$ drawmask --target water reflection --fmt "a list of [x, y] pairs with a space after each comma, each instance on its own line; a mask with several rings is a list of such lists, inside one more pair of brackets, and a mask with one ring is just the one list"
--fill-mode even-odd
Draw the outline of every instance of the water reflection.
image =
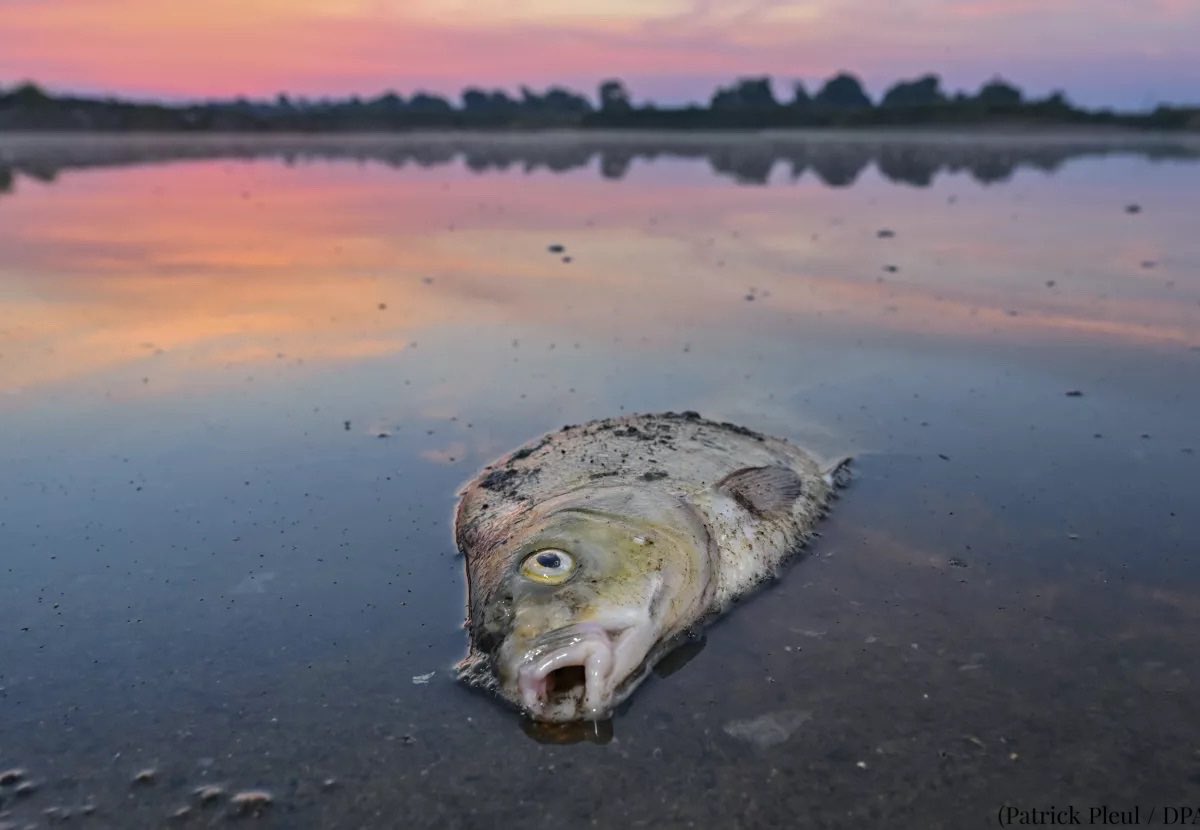
[[[872, 177], [837, 201], [803, 198], [811, 184], [747, 190], [686, 170], [620, 189], [585, 175], [534, 178], [517, 187], [497, 174], [423, 175], [314, 161], [339, 157], [430, 161], [464, 152], [535, 165], [597, 152], [575, 137], [537, 140], [455, 138], [436, 154], [415, 139], [364, 139], [343, 146], [320, 139], [259, 143], [237, 139], [149, 142], [10, 139], [2, 145], [12, 168], [52, 183], [60, 169], [100, 168], [9, 197], [0, 229], [0, 277], [10, 289], [0, 309], [0, 388], [11, 391], [132, 366], [154, 374], [210, 371], [234, 366], [359, 360], [398, 353], [438, 326], [512, 324], [533, 319], [595, 333], [610, 331], [685, 350], [695, 327], [743, 317], [765, 330], [835, 325], [964, 337], [1103, 337], [1188, 347], [1198, 342], [1186, 209], [1133, 216], [1122, 211], [1131, 187], [1145, 199], [1195, 201], [1195, 196], [1172, 193], [1172, 177], [1141, 172], [1107, 184], [1108, 194], [1079, 204], [1074, 192], [1030, 179], [1016, 198], [999, 191], [914, 201]], [[938, 158], [927, 144], [873, 144], [818, 144], [792, 148], [838, 183], [874, 157], [881, 170]], [[746, 170], [747, 158], [773, 159], [778, 146], [766, 139], [638, 150], [630, 138], [629, 153], [696, 152], [722, 168]], [[1037, 158], [1067, 159], [1074, 146], [1053, 142], [1028, 148], [998, 144], [970, 169]], [[951, 142], [935, 167], [954, 168], [979, 149]], [[304, 170], [246, 159], [277, 158], [315, 160]], [[112, 168], [107, 165], [181, 158], [183, 163]], [[642, 301], [647, 289], [671, 295], [667, 305]], [[550, 243], [567, 243], [565, 255], [546, 253]]]
[[604, 179], [625, 179], [634, 163], [676, 158], [706, 162], [713, 173], [747, 185], [765, 185], [780, 166], [793, 181], [809, 172], [828, 187], [850, 187], [871, 164], [890, 182], [927, 188], [940, 172], [965, 172], [982, 185], [1006, 181], [1023, 167], [1053, 173], [1073, 159], [1127, 154], [1153, 160], [1195, 160], [1200, 158], [1200, 138], [1186, 135], [1090, 134], [1040, 134], [1016, 136], [851, 132], [828, 131], [811, 133], [763, 133], [743, 135], [604, 134], [568, 133], [527, 136], [480, 136], [468, 134], [365, 136], [230, 136], [8, 137], [0, 147], [0, 191], [11, 188], [15, 173], [48, 183], [63, 170], [167, 161], [215, 159], [278, 159], [290, 165], [321, 160], [352, 160], [402, 168], [410, 165], [425, 168], [458, 163], [477, 173], [517, 169], [527, 173], [543, 170], [560, 173], [596, 166]]
[[[1196, 696], [1200, 515], [1195, 412], [1200, 411], [1200, 165], [1164, 148], [1107, 154], [1100, 139], [987, 139], [983, 158], [965, 138], [819, 141], [672, 138], [679, 152], [614, 137], [589, 156], [620, 183], [579, 167], [578, 136], [394, 138], [2, 139], [0, 149], [18, 184], [0, 203], [0, 700], [4, 714], [0, 769], [23, 767], [45, 787], [30, 800], [3, 804], [20, 827], [94, 798], [101, 827], [160, 827], [204, 783], [272, 790], [277, 808], [263, 826], [490, 826], [510, 816], [528, 824], [783, 825], [974, 826], [988, 820], [994, 798], [1029, 804], [1120, 798], [1176, 804], [1196, 766], [1189, 734]], [[514, 713], [451, 679], [465, 646], [463, 575], [448, 525], [457, 486], [481, 465], [543, 431], [617, 412], [692, 409], [795, 439], [823, 455], [854, 452], [856, 476], [805, 559], [674, 654], [622, 708], [615, 724], [522, 732]], [[162, 770], [159, 786], [130, 789], [131, 777], [150, 765]], [[1055, 162], [1078, 141], [1090, 155]]]

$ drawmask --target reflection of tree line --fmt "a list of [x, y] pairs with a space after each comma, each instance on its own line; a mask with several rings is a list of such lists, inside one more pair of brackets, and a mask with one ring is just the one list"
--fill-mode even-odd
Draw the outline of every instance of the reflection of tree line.
[[309, 137], [89, 138], [17, 137], [0, 142], [0, 191], [11, 190], [17, 173], [45, 182], [53, 181], [60, 170], [189, 160], [277, 158], [290, 165], [311, 160], [347, 160], [378, 163], [397, 168], [408, 166], [429, 167], [460, 162], [471, 171], [565, 172], [595, 166], [608, 179], [623, 179], [634, 162], [667, 158], [706, 161], [714, 173], [744, 184], [766, 184], [781, 166], [793, 180], [810, 172], [828, 187], [849, 186], [872, 163], [886, 180], [921, 187], [928, 186], [939, 172], [965, 172], [983, 184], [1006, 180], [1022, 166], [1051, 173], [1072, 158], [1123, 153], [1154, 159], [1200, 159], [1200, 141], [1192, 139], [1042, 137], [989, 139], [977, 136], [868, 138], [863, 134], [809, 136], [767, 133], [743, 136], [709, 137], [638, 134], [601, 136], [585, 133], [558, 133], [535, 136], [493, 137], [458, 134], [363, 137]]

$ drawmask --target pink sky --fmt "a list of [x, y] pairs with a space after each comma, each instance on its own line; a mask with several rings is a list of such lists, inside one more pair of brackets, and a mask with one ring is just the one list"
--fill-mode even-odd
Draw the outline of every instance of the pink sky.
[[359, 94], [422, 89], [454, 95], [469, 83], [516, 89], [522, 82], [540, 88], [556, 81], [592, 93], [597, 81], [612, 75], [624, 79], [638, 98], [668, 103], [706, 98], [714, 85], [746, 74], [771, 74], [784, 85], [801, 78], [810, 86], [839, 69], [856, 70], [877, 95], [893, 80], [932, 70], [941, 73], [949, 88], [973, 88], [998, 72], [1037, 95], [1062, 86], [1075, 101], [1089, 105], [1144, 106], [1157, 101], [1200, 102], [1200, 0], [655, 0], [204, 0], [0, 0], [0, 86], [31, 78], [53, 89], [173, 97]]

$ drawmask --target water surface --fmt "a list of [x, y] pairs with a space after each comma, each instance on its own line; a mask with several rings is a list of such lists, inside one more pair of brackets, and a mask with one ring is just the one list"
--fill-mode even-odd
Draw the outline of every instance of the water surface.
[[[51, 138], [0, 138], [0, 768], [22, 766], [41, 788], [27, 799], [0, 793], [0, 822], [44, 821], [44, 809], [96, 807], [78, 826], [157, 827], [205, 783], [274, 793], [263, 826], [758, 826], [981, 826], [1003, 805], [1193, 805], [1200, 786], [1200, 235], [1200, 140], [1171, 138], [829, 134], [703, 136]], [[448, 528], [456, 487], [482, 464], [543, 431], [619, 412], [692, 409], [794, 439], [822, 454], [855, 453], [855, 477], [805, 558], [714, 627], [672, 675], [647, 681], [612, 722], [589, 733], [530, 731], [510, 710], [453, 682], [451, 666], [465, 651], [463, 574]], [[224, 808], [196, 809], [181, 824], [205, 826]], [[143, 768], [158, 770], [153, 785], [130, 785]]]

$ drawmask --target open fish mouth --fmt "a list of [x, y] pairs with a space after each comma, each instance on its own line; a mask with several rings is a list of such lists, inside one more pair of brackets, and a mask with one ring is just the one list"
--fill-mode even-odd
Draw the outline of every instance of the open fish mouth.
[[554, 630], [538, 638], [525, 654], [518, 671], [517, 683], [522, 705], [531, 716], [538, 720], [557, 721], [604, 718], [611, 707], [613, 684], [613, 671], [623, 630], [611, 630], [598, 623], [588, 622]]

